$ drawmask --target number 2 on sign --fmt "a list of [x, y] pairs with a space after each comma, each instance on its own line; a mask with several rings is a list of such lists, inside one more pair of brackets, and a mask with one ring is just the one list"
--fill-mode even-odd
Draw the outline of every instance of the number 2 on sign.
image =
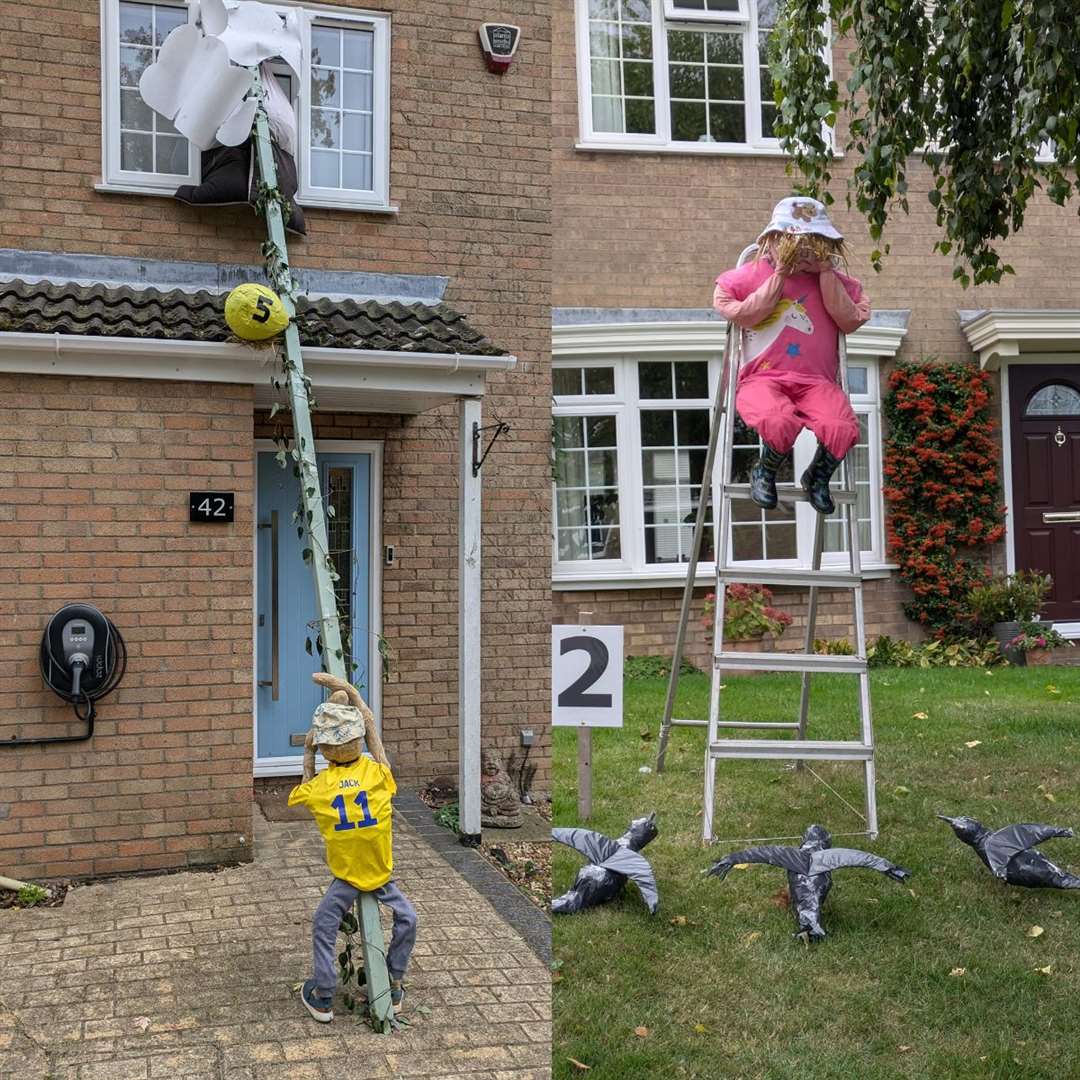
[[343, 831], [352, 829], [369, 827], [378, 824], [378, 819], [372, 816], [369, 809], [367, 792], [363, 791], [358, 793], [353, 801], [360, 806], [364, 817], [358, 822], [349, 821], [344, 796], [340, 794], [331, 802], [331, 806], [337, 810], [341, 821], [333, 827], [335, 831]]

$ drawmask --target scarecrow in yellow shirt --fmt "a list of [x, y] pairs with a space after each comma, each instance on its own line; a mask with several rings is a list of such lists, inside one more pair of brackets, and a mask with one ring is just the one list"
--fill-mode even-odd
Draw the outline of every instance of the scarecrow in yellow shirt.
[[[333, 692], [328, 701], [316, 707], [305, 743], [304, 782], [292, 789], [287, 805], [307, 805], [325, 841], [327, 864], [334, 877], [313, 918], [314, 977], [302, 983], [302, 1001], [314, 1020], [325, 1023], [333, 1020], [332, 999], [337, 986], [336, 939], [343, 917], [354, 904], [360, 892], [370, 892], [393, 912], [393, 931], [386, 959], [391, 982], [391, 997], [395, 1014], [402, 1011], [404, 992], [403, 980], [416, 937], [417, 916], [414, 908], [392, 880], [391, 798], [396, 792], [396, 785], [371, 712], [357, 690], [344, 680], [325, 673], [315, 673], [312, 679]], [[327, 769], [315, 776], [315, 748], [329, 763]], [[365, 738], [372, 757], [360, 753]]]

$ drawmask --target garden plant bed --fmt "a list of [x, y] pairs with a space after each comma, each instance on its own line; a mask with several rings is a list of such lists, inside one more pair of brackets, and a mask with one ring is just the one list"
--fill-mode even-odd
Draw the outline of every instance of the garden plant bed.
[[[47, 890], [48, 894], [46, 898], [32, 904], [23, 904], [19, 902], [18, 893], [10, 890], [0, 889], [0, 909], [61, 907], [71, 884], [68, 880], [50, 880], [49, 882], [40, 886]], [[35, 882], [28, 882], [28, 884], [40, 884]]]
[[483, 857], [498, 869], [525, 895], [542, 910], [549, 912], [551, 905], [551, 851], [552, 845], [550, 841], [517, 841], [510, 839], [505, 841], [483, 842], [479, 849]]
[[[649, 1076], [783, 1080], [920, 1078], [1050, 1080], [1080, 1075], [1080, 896], [1074, 893], [1009, 888], [998, 881], [934, 814], [969, 814], [992, 826], [1033, 820], [1080, 828], [1080, 671], [997, 669], [877, 669], [871, 675], [878, 767], [879, 839], [839, 835], [862, 824], [806, 770], [797, 773], [772, 762], [720, 762], [717, 771], [716, 836], [734, 839], [793, 835], [817, 821], [834, 831], [836, 845], [864, 847], [914, 871], [903, 885], [858, 869], [838, 872], [823, 914], [829, 938], [810, 949], [792, 937], [794, 922], [780, 895], [787, 882], [782, 871], [759, 865], [717, 881], [700, 872], [742, 842], [705, 849], [700, 843], [704, 731], [674, 729], [664, 775], [638, 773], [654, 765], [655, 737], [666, 689], [663, 679], [627, 682], [624, 729], [593, 732], [594, 814], [587, 824], [576, 818], [576, 760], [573, 731], [555, 729], [555, 824], [584, 825], [617, 837], [632, 818], [657, 810], [659, 834], [646, 850], [660, 887], [660, 912], [650, 918], [632, 886], [614, 903], [552, 922], [556, 963], [554, 1076], [559, 1080], [588, 1075], [620, 1080]], [[752, 720], [788, 720], [798, 703], [798, 675], [725, 675], [726, 714]], [[815, 675], [811, 704], [812, 738], [852, 738], [856, 730], [855, 679]], [[814, 764], [813, 770], [861, 807], [861, 771], [852, 764]], [[676, 716], [706, 716], [708, 680], [702, 675], [683, 678]], [[583, 860], [560, 846], [553, 854], [554, 893], [566, 890]], [[1044, 850], [1065, 869], [1080, 870], [1080, 839], [1049, 841]]]

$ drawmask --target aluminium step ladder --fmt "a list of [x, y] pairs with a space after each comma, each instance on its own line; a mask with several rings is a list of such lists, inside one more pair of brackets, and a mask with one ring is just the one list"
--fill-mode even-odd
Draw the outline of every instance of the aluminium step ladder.
[[[663, 771], [671, 727], [707, 727], [702, 840], [713, 841], [716, 763], [723, 759], [791, 760], [799, 767], [806, 761], [854, 761], [863, 763], [865, 787], [865, 834], [872, 839], [878, 835], [875, 790], [875, 767], [861, 569], [853, 470], [847, 456], [841, 466], [841, 487], [831, 492], [842, 521], [850, 561], [847, 570], [822, 569], [825, 517], [816, 513], [811, 567], [797, 569], [743, 566], [731, 562], [730, 529], [733, 501], [750, 499], [750, 484], [731, 482], [737, 380], [743, 357], [744, 335], [729, 323], [721, 375], [716, 388], [710, 434], [663, 718], [658, 742], [656, 772]], [[721, 500], [717, 535], [713, 662], [707, 720], [673, 718], [673, 712], [706, 515], [717, 446], [722, 442]], [[809, 589], [804, 649], [801, 653], [742, 653], [723, 649], [723, 629], [726, 587], [737, 583], [798, 587]], [[721, 673], [734, 669], [802, 673], [798, 720], [788, 722], [751, 721], [721, 718]], [[856, 741], [816, 741], [806, 739], [811, 677], [815, 672], [857, 675], [861, 737]], [[813, 648], [820, 588], [852, 591], [856, 655], [816, 655]], [[719, 738], [721, 729], [795, 732], [795, 738]], [[807, 500], [800, 484], [777, 484], [779, 499]], [[845, 336], [839, 335], [839, 372], [842, 388], [848, 392]], [[741, 265], [758, 250], [756, 243], [743, 250], [737, 265]]]

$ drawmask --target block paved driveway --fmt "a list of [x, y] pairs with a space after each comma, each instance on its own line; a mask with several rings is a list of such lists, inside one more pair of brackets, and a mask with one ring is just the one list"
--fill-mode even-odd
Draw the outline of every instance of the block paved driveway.
[[329, 880], [319, 835], [311, 823], [268, 823], [255, 808], [256, 862], [226, 870], [123, 880], [73, 889], [60, 909], [0, 910], [0, 1078], [98, 1080], [205, 1077], [215, 1080], [323, 1080], [428, 1077], [444, 1080], [544, 1080], [550, 1076], [550, 973], [515, 930], [403, 820], [395, 816], [395, 876], [419, 912], [419, 933], [407, 984], [408, 1029], [382, 1037], [338, 1007], [333, 1024], [321, 1025], [309, 1018], [292, 987], [309, 974], [311, 915]]

